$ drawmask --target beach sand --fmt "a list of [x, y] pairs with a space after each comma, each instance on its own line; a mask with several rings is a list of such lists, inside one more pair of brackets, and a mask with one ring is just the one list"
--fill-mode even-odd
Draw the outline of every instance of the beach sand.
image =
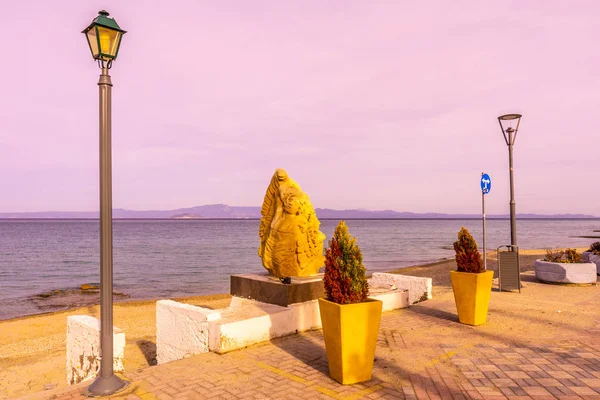
[[[99, 305], [66, 311], [19, 318], [0, 322], [0, 399], [18, 397], [48, 389], [67, 386], [65, 369], [66, 361], [66, 320], [68, 316], [85, 314], [100, 318]], [[156, 333], [155, 318], [155, 300], [118, 302], [114, 304], [114, 325], [125, 331], [126, 343], [124, 365], [126, 370], [133, 370], [156, 364], [155, 337]], [[398, 269], [391, 272], [414, 276], [431, 277], [433, 281], [433, 296], [452, 291], [448, 272], [457, 267], [453, 259], [425, 265]], [[212, 295], [185, 298], [176, 300], [186, 303], [215, 309], [227, 307], [230, 301], [231, 295]], [[520, 250], [521, 271], [532, 270], [535, 260], [543, 257], [545, 250]], [[487, 257], [488, 269], [497, 270], [496, 252], [489, 252]], [[587, 249], [577, 249], [582, 252]]]
[[[51, 388], [67, 386], [66, 377], [66, 320], [69, 315], [90, 315], [100, 319], [100, 310], [98, 305], [66, 311], [30, 316], [0, 322], [0, 399], [17, 397]], [[114, 302], [114, 325], [125, 331], [126, 339], [124, 366], [126, 370], [133, 370], [155, 364], [156, 311], [156, 300]], [[211, 295], [176, 299], [182, 302], [214, 309], [228, 307], [231, 295]]]

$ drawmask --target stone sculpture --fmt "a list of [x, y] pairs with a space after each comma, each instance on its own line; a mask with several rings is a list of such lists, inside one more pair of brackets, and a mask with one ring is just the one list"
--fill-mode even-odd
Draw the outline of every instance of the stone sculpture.
[[285, 170], [277, 168], [267, 189], [261, 211], [262, 216], [259, 229], [260, 243], [258, 254], [262, 259], [263, 266], [273, 275], [277, 277], [308, 276], [317, 274], [320, 268], [324, 266], [323, 245], [326, 236], [319, 230], [320, 224], [308, 197], [296, 182], [289, 177]]

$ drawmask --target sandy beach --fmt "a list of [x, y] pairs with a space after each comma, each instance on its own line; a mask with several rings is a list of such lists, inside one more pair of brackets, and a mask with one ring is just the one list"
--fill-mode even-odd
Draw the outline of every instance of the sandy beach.
[[[14, 398], [40, 391], [66, 386], [65, 359], [66, 318], [71, 315], [84, 314], [99, 318], [99, 305], [60, 312], [19, 318], [0, 322], [0, 398]], [[126, 370], [135, 370], [155, 364], [155, 300], [119, 302], [114, 304], [114, 324], [125, 331], [126, 339], [125, 358], [124, 362]], [[425, 265], [399, 269], [392, 272], [408, 275], [429, 277], [433, 279], [433, 297], [451, 291], [448, 271], [456, 268], [454, 260], [448, 260]], [[191, 304], [215, 309], [226, 307], [230, 300], [230, 295], [218, 295], [191, 297], [176, 300]], [[543, 257], [545, 250], [521, 250], [521, 271], [531, 270], [536, 259]], [[488, 269], [497, 270], [496, 252], [489, 252], [488, 257]]]

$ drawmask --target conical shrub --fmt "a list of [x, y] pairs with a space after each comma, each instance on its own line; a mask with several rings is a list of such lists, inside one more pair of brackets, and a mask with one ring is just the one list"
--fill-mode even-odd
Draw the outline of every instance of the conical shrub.
[[587, 251], [591, 252], [596, 255], [600, 255], [600, 241], [599, 241], [591, 244], [589, 249]]
[[458, 240], [453, 245], [456, 255], [455, 257], [457, 265], [457, 271], [461, 272], [480, 273], [485, 271], [482, 264], [481, 256], [477, 248], [476, 242], [472, 236], [464, 226], [463, 226], [458, 234]]
[[345, 304], [362, 302], [366, 300], [368, 295], [368, 283], [366, 277], [366, 271], [362, 263], [362, 254], [355, 238], [350, 236], [347, 225], [342, 220], [337, 226], [333, 236], [326, 251], [324, 279], [324, 284], [327, 300], [340, 304]]

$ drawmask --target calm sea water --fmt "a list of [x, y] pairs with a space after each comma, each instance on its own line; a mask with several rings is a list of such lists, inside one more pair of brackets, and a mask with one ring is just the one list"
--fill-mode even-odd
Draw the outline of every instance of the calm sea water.
[[[188, 296], [229, 292], [229, 278], [230, 274], [260, 272], [264, 271], [257, 253], [259, 220], [116, 220], [114, 224], [114, 289], [136, 299], [147, 299]], [[92, 220], [0, 220], [0, 320], [87, 304], [86, 300], [73, 294], [83, 283], [99, 282], [99, 222]], [[467, 227], [481, 246], [481, 220], [351, 220], [346, 223], [360, 246], [368, 272], [382, 271], [434, 261], [453, 256], [452, 245], [461, 226]], [[521, 248], [578, 247], [588, 246], [593, 240], [573, 236], [594, 235], [593, 231], [600, 228], [600, 220], [518, 220], [518, 240]], [[487, 248], [492, 249], [510, 242], [510, 223], [506, 220], [487, 221]], [[320, 229], [330, 238], [338, 221], [324, 220]], [[42, 298], [35, 296], [57, 289], [66, 290], [69, 296]]]

